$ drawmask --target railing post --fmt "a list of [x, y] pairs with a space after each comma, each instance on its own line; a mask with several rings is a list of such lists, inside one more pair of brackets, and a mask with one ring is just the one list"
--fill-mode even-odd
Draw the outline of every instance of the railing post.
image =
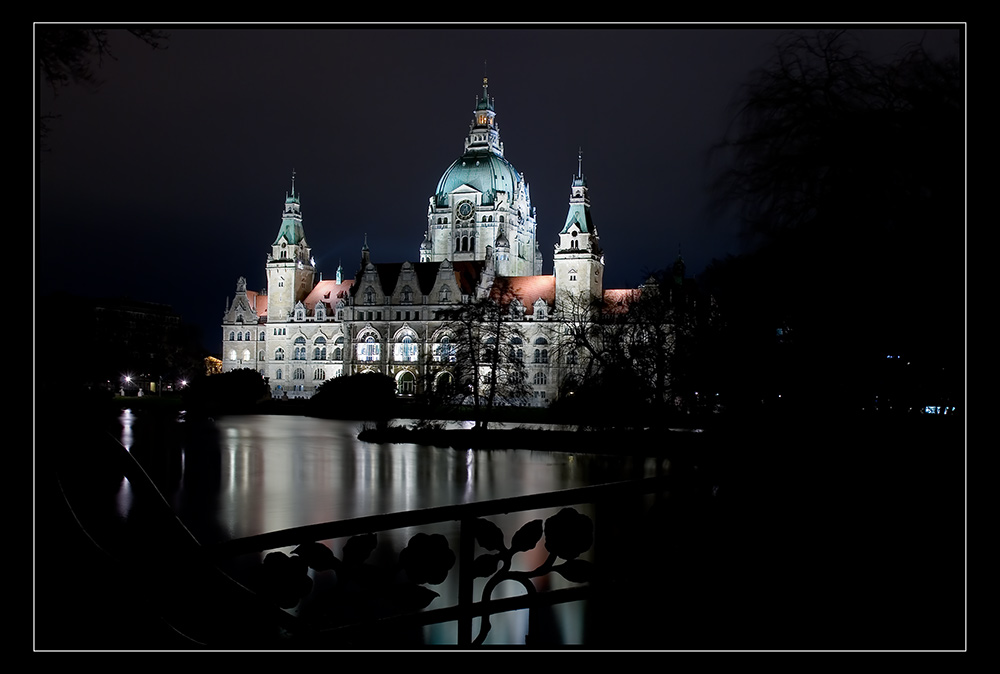
[[460, 611], [458, 626], [457, 642], [459, 646], [469, 646], [472, 642], [472, 615], [474, 575], [475, 519], [467, 517], [461, 520], [460, 529], [459, 552], [459, 574], [458, 603]]

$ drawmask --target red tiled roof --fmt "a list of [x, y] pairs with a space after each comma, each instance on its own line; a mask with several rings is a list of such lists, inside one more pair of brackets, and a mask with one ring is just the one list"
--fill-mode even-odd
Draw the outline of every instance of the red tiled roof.
[[267, 302], [268, 298], [266, 294], [255, 292], [257, 291], [246, 291], [246, 293], [250, 306], [257, 314], [259, 319], [266, 317], [267, 311]]
[[538, 275], [536, 276], [499, 277], [494, 283], [492, 292], [495, 297], [499, 293], [500, 283], [508, 283], [511, 289], [525, 307], [525, 315], [533, 315], [534, 303], [541, 297], [550, 307], [554, 307], [555, 301], [555, 275]]
[[603, 298], [606, 312], [611, 313], [625, 313], [628, 309], [628, 305], [640, 297], [641, 290], [637, 289], [605, 289], [603, 292]]
[[303, 301], [307, 311], [312, 312], [317, 302], [321, 301], [328, 306], [331, 310], [335, 310], [336, 304], [340, 298], [348, 298], [350, 289], [353, 286], [354, 280], [345, 280], [339, 284], [334, 280], [323, 280], [318, 282]]

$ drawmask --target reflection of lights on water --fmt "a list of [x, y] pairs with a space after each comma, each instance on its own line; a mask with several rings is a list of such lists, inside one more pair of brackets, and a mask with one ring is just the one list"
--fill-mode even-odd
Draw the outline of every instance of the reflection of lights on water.
[[116, 507], [119, 515], [124, 518], [127, 518], [131, 510], [133, 501], [133, 494], [129, 480], [123, 477], [116, 496]]
[[130, 409], [124, 409], [120, 415], [119, 420], [122, 425], [121, 442], [125, 449], [130, 451], [133, 441], [133, 425], [135, 417], [134, 416]]
[[465, 492], [464, 496], [466, 500], [472, 499], [474, 496], [474, 486], [473, 473], [475, 458], [473, 450], [471, 448], [466, 450], [466, 473]]

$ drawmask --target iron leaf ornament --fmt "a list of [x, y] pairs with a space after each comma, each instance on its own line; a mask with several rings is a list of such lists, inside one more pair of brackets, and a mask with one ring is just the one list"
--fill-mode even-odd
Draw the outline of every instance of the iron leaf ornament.
[[[505, 547], [503, 531], [490, 521], [482, 519], [476, 520], [474, 532], [479, 545], [495, 553], [482, 555], [474, 561], [474, 577], [488, 577], [482, 596], [483, 603], [491, 601], [493, 591], [501, 582], [509, 580], [520, 584], [530, 596], [537, 591], [531, 579], [555, 571], [571, 582], [583, 583], [594, 577], [594, 566], [588, 561], [577, 558], [593, 546], [593, 520], [568, 506], [546, 520], [533, 520], [521, 526], [512, 538], [510, 547]], [[512, 560], [516, 553], [532, 551], [544, 535], [548, 555], [544, 562], [531, 571], [513, 571]], [[482, 617], [480, 633], [473, 642], [478, 645], [483, 644], [491, 628], [489, 612]], [[557, 565], [557, 559], [566, 560]]]

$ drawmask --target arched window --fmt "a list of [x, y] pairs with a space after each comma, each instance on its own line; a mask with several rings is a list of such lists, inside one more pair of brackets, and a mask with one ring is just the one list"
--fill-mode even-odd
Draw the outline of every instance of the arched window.
[[540, 371], [535, 373], [533, 379], [533, 385], [547, 385], [547, 377], [545, 373]]
[[243, 341], [243, 334], [241, 333], [237, 333], [236, 336], [236, 341]]
[[235, 332], [231, 331], [229, 334], [229, 341], [233, 341], [236, 339], [235, 334]]
[[447, 395], [454, 391], [455, 381], [453, 375], [449, 372], [445, 371], [437, 379], [435, 383], [435, 389], [438, 394]]
[[246, 341], [250, 341], [251, 339], [251, 334], [248, 330], [246, 333], [245, 331], [245, 339]]
[[510, 341], [510, 345], [509, 358], [512, 362], [523, 361], [524, 355], [521, 338], [517, 337], [513, 337]]
[[265, 333], [262, 329], [259, 334], [259, 341], [264, 341], [265, 339]]
[[318, 368], [314, 371], [313, 378], [314, 381], [325, 380], [326, 376], [325, 369], [321, 368]]
[[293, 372], [293, 380], [305, 380], [305, 372], [303, 368], [296, 368]]
[[483, 359], [484, 363], [490, 363], [493, 361], [494, 355], [499, 355], [495, 338], [493, 336], [489, 336], [484, 340], [483, 355]]
[[401, 395], [412, 395], [415, 391], [415, 377], [411, 372], [405, 371], [399, 376], [397, 383], [397, 392]]
[[365, 291], [364, 299], [364, 303], [368, 305], [373, 305], [375, 302], [375, 292], [373, 286], [368, 286]]
[[443, 336], [440, 341], [435, 351], [434, 360], [440, 362], [455, 362], [455, 347], [451, 342], [449, 336]]
[[474, 236], [470, 236], [469, 245], [469, 250], [471, 251], [475, 251], [475, 236], [473, 235]]
[[451, 292], [449, 286], [446, 285], [441, 288], [440, 293], [439, 299], [441, 303], [445, 303], [449, 302], [450, 294]]
[[413, 293], [412, 288], [408, 285], [403, 287], [401, 300], [403, 304], [412, 304]]
[[275, 354], [274, 358], [276, 361], [280, 361], [284, 360], [284, 352], [282, 348], [278, 348], [275, 350]]
[[361, 361], [370, 362], [379, 360], [380, 354], [380, 345], [373, 335], [368, 335], [362, 342], [357, 345], [358, 353], [358, 359]]
[[416, 362], [418, 355], [418, 346], [414, 341], [412, 335], [406, 333], [396, 345], [395, 360], [405, 362]]
[[279, 368], [276, 370], [276, 374], [275, 378], [278, 380], [282, 379], [282, 370], [283, 369]]

